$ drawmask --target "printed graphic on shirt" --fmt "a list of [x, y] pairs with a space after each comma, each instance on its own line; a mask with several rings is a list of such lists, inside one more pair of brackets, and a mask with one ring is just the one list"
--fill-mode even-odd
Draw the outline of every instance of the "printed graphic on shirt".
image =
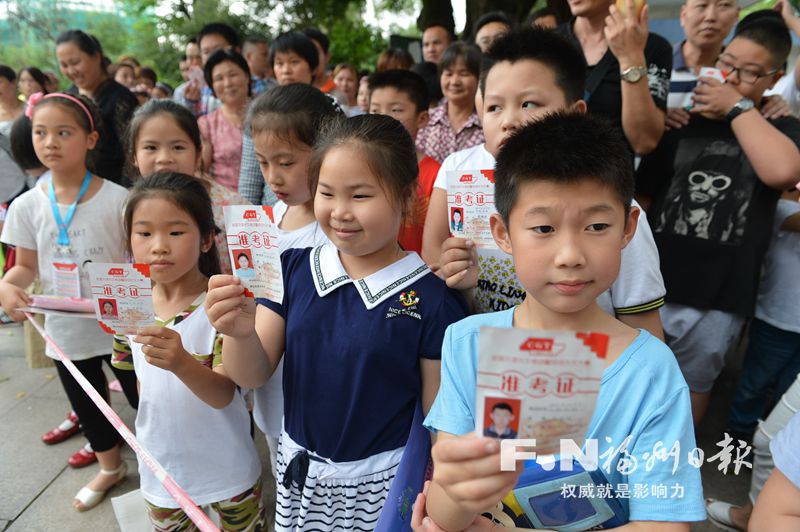
[[670, 73], [666, 68], [662, 68], [653, 62], [648, 65], [648, 84], [650, 93], [655, 98], [664, 101], [668, 99], [670, 80]]
[[420, 298], [415, 290], [409, 290], [411, 291], [401, 293], [398, 298], [401, 307], [397, 308], [390, 306], [387, 310], [386, 319], [393, 318], [399, 316], [408, 316], [418, 320], [422, 319], [421, 315], [417, 310], [417, 306], [420, 302]]
[[479, 275], [478, 284], [475, 291], [475, 298], [476, 312], [481, 313], [491, 312], [508, 309], [522, 302], [525, 297], [525, 291], [516, 277], [512, 257], [498, 250], [486, 250], [480, 249], [478, 253]]
[[657, 233], [662, 232], [688, 236], [733, 245], [740, 244], [747, 222], [748, 209], [756, 181], [751, 179], [737, 179], [741, 156], [741, 148], [735, 143], [724, 141], [715, 141], [705, 148], [695, 161], [679, 170], [666, 195], [661, 213], [654, 219], [653, 230]]

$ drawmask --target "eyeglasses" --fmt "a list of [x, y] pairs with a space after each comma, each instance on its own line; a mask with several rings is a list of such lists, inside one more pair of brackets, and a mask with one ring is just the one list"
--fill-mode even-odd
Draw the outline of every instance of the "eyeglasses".
[[732, 64], [722, 59], [717, 59], [716, 64], [717, 68], [722, 71], [726, 78], [731, 76], [734, 72], [738, 72], [739, 80], [744, 83], [750, 84], [754, 84], [761, 78], [773, 75], [779, 71], [779, 68], [763, 73], [749, 69], [736, 67]]

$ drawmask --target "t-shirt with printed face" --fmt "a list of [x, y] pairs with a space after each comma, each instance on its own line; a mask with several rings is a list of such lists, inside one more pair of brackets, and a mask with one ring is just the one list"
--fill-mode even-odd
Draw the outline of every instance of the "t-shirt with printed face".
[[[693, 115], [688, 126], [667, 132], [655, 152], [644, 158], [637, 174], [637, 189], [642, 193], [653, 197], [653, 205], [649, 213], [652, 227], [661, 258], [661, 268], [667, 289], [667, 301], [703, 309], [714, 309], [746, 316], [753, 315], [761, 268], [770, 240], [774, 215], [780, 192], [760, 181], [727, 121], [716, 121]], [[790, 116], [770, 121], [774, 126], [800, 146], [800, 121]]]

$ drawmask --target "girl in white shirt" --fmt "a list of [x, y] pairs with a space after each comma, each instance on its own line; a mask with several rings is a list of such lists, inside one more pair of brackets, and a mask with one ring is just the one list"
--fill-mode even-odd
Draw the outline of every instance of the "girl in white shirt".
[[[32, 141], [37, 158], [49, 169], [51, 177], [16, 199], [10, 208], [2, 232], [2, 242], [16, 247], [16, 262], [0, 282], [0, 302], [8, 315], [17, 322], [26, 318], [17, 308], [31, 304], [25, 290], [38, 274], [43, 294], [66, 297], [92, 297], [85, 265], [89, 262], [120, 262], [124, 260], [124, 239], [120, 216], [127, 193], [125, 189], [92, 173], [86, 166], [99, 139], [100, 114], [92, 101], [83, 96], [61, 93], [34, 93], [29, 99], [26, 113], [32, 124]], [[127, 469], [120, 456], [120, 436], [61, 362], [51, 347], [47, 346], [46, 354], [54, 359], [59, 376], [77, 418], [69, 417], [76, 425], [79, 420], [89, 444], [74, 454], [68, 462], [75, 468], [99, 461], [102, 470], [76, 495], [73, 505], [77, 511], [85, 511], [97, 505], [111, 488], [125, 478]], [[102, 363], [111, 361], [109, 338], [92, 320], [52, 315], [45, 318], [45, 330], [101, 396], [108, 398], [107, 384]], [[119, 380], [130, 404], [135, 408], [138, 399], [134, 380], [120, 371]], [[44, 436], [46, 443], [65, 440], [63, 432], [74, 423], [68, 423]]]
[[[220, 271], [214, 236], [216, 232], [209, 195], [202, 183], [188, 175], [169, 172], [154, 174], [136, 182], [129, 196], [124, 219], [130, 250], [136, 262], [148, 264], [153, 285], [153, 302], [157, 325], [142, 328], [125, 342], [118, 339], [114, 364], [129, 366], [131, 357], [140, 386], [140, 402], [136, 420], [137, 437], [198, 506], [209, 504], [219, 515], [223, 530], [260, 531], [265, 525], [265, 509], [262, 502], [261, 467], [249, 430], [249, 417], [243, 397], [221, 364], [221, 337], [207, 319], [203, 306], [208, 277]], [[140, 461], [141, 490], [153, 525], [159, 531], [182, 529], [190, 520], [146, 465]]]

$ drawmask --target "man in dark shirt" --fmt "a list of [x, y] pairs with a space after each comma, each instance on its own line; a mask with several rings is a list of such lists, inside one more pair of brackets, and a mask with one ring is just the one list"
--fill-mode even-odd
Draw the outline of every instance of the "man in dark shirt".
[[634, 152], [643, 156], [656, 148], [665, 128], [665, 115], [672, 58], [671, 46], [664, 38], [648, 32], [648, 6], [638, 13], [633, 0], [626, 0], [628, 13], [624, 14], [608, 0], [570, 0], [570, 8], [574, 18], [556, 29], [581, 49], [588, 65], [586, 100], [589, 112], [605, 116], [620, 127]]

